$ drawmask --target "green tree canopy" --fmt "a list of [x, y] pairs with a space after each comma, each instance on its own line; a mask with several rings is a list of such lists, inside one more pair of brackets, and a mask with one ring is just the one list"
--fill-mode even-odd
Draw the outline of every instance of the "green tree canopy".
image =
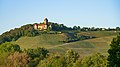
[[120, 67], [120, 35], [118, 35], [115, 39], [114, 37], [110, 45], [110, 49], [108, 51], [109, 54], [108, 59], [108, 67]]
[[42, 59], [38, 65], [38, 67], [66, 67], [65, 59], [59, 55], [57, 54], [49, 54], [51, 55], [43, 60]]
[[20, 46], [18, 45], [7, 42], [6, 42], [1, 45], [0, 46], [0, 52], [1, 54], [5, 52], [11, 52], [20, 51]]
[[64, 55], [66, 63], [68, 67], [70, 67], [74, 64], [73, 63], [77, 62], [76, 61], [79, 57], [78, 53], [77, 53], [72, 50], [68, 50], [65, 54], [65, 57]]
[[99, 53], [95, 54], [92, 54], [94, 55], [86, 57], [81, 61], [81, 66], [84, 67], [105, 67], [106, 66], [106, 62], [107, 62], [105, 57]]
[[8, 59], [8, 64], [7, 62], [8, 67], [28, 67], [28, 64], [30, 60], [30, 58], [26, 53], [22, 53], [16, 52], [14, 53], [10, 55], [9, 54], [7, 61]]

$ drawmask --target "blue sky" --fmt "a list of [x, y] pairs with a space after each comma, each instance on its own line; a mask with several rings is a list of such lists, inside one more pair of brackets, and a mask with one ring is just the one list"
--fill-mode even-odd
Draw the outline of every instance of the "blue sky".
[[120, 0], [0, 0], [0, 34], [11, 29], [14, 29], [15, 27], [19, 27], [26, 24], [33, 24], [35, 22], [42, 22], [45, 17], [47, 17], [49, 21], [54, 22], [65, 24], [65, 25], [70, 26], [78, 25], [82, 27], [101, 27], [113, 27], [120, 26]]

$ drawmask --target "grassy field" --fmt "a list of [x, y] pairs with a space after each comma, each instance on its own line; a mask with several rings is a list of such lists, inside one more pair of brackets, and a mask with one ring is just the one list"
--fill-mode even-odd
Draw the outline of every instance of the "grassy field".
[[80, 35], [89, 35], [99, 37], [109, 36], [113, 36], [118, 34], [118, 32], [114, 31], [92, 31], [90, 32], [81, 32], [77, 34]]
[[116, 37], [114, 36], [105, 36], [107, 37], [103, 37], [91, 39], [87, 40], [79, 41], [71, 43], [65, 44], [67, 45], [59, 46], [58, 46], [54, 48], [52, 48], [48, 49], [52, 52], [59, 52], [60, 50], [60, 53], [64, 53], [66, 50], [71, 49], [77, 52], [82, 56], [86, 56], [91, 54], [96, 53], [98, 52], [103, 54], [106, 55], [107, 55], [107, 50], [109, 49], [109, 45], [113, 37]]
[[70, 49], [72, 49], [77, 52], [82, 56], [92, 55], [90, 54], [98, 52], [101, 53], [105, 55], [107, 55], [107, 50], [109, 49], [109, 45], [111, 41], [113, 38], [114, 37], [117, 35], [117, 32], [111, 31], [95, 31], [91, 32], [81, 32], [77, 34], [82, 35], [89, 35], [96, 36], [97, 38], [85, 40], [68, 43], [66, 43], [60, 42], [66, 39], [68, 37], [64, 34], [43, 34], [38, 36], [32, 37], [23, 37], [19, 38], [16, 42], [12, 42], [17, 44], [20, 45], [21, 48], [31, 48], [42, 47], [46, 48], [51, 52], [57, 52], [62, 54], [63, 53], [67, 50]]
[[66, 37], [64, 34], [43, 34], [38, 36], [32, 37], [23, 37], [19, 38], [16, 42], [12, 42], [17, 44], [20, 45], [21, 48], [30, 48], [43, 47], [47, 48], [52, 47], [56, 45], [59, 45], [64, 43], [60, 41], [62, 41], [67, 38]]

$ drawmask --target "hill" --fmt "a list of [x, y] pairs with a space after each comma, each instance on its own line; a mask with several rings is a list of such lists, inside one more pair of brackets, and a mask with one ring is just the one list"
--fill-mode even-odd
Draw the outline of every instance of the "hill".
[[12, 43], [16, 43], [17, 44], [21, 46], [19, 47], [26, 48], [30, 48], [43, 47], [47, 48], [49, 51], [55, 53], [53, 52], [58, 52], [62, 54], [63, 53], [68, 49], [72, 49], [79, 53], [80, 53], [81, 56], [84, 56], [89, 55], [93, 53], [99, 52], [103, 54], [107, 55], [107, 50], [109, 49], [109, 45], [111, 41], [113, 38], [114, 37], [118, 34], [118, 32], [110, 31], [94, 31], [90, 32], [80, 32], [76, 34], [80, 35], [84, 35], [89, 36], [87, 35], [96, 36], [96, 38], [92, 39], [82, 40], [74, 42], [66, 43], [60, 41], [62, 41], [69, 37], [70, 36], [68, 36], [65, 34], [64, 33], [60, 34], [42, 34], [38, 36], [32, 37], [27, 37], [27, 36], [19, 38], [17, 41], [12, 42]]
[[64, 44], [62, 45], [52, 47], [54, 48], [49, 48], [49, 51], [54, 52], [64, 53], [66, 50], [71, 49], [77, 52], [82, 56], [85, 56], [90, 55], [94, 53], [98, 53], [97, 52], [101, 53], [105, 55], [107, 55], [107, 50], [109, 49], [109, 45], [113, 37], [116, 37], [114, 36], [107, 36], [105, 37], [96, 38], [92, 39], [79, 41], [71, 43]]
[[27, 37], [27, 36], [19, 38], [17, 41], [13, 41], [12, 43], [14, 43], [18, 44], [23, 48], [30, 48], [43, 47], [47, 48], [52, 47], [56, 45], [64, 44], [62, 43], [64, 42], [60, 42], [68, 37], [67, 36], [63, 34], [41, 34], [41, 35], [33, 37]]
[[118, 32], [114, 31], [91, 31], [87, 32], [81, 32], [77, 34], [82, 35], [94, 36], [98, 38], [100, 37], [109, 36], [113, 36], [118, 34]]

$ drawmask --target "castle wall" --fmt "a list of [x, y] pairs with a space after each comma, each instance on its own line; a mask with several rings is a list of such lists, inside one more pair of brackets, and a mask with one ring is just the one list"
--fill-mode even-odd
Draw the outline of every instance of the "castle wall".
[[48, 20], [49, 19], [45, 18], [43, 24], [34, 24], [34, 29], [38, 30], [42, 30], [47, 29], [48, 25]]
[[38, 27], [36, 23], [34, 26], [34, 29], [38, 29]]

